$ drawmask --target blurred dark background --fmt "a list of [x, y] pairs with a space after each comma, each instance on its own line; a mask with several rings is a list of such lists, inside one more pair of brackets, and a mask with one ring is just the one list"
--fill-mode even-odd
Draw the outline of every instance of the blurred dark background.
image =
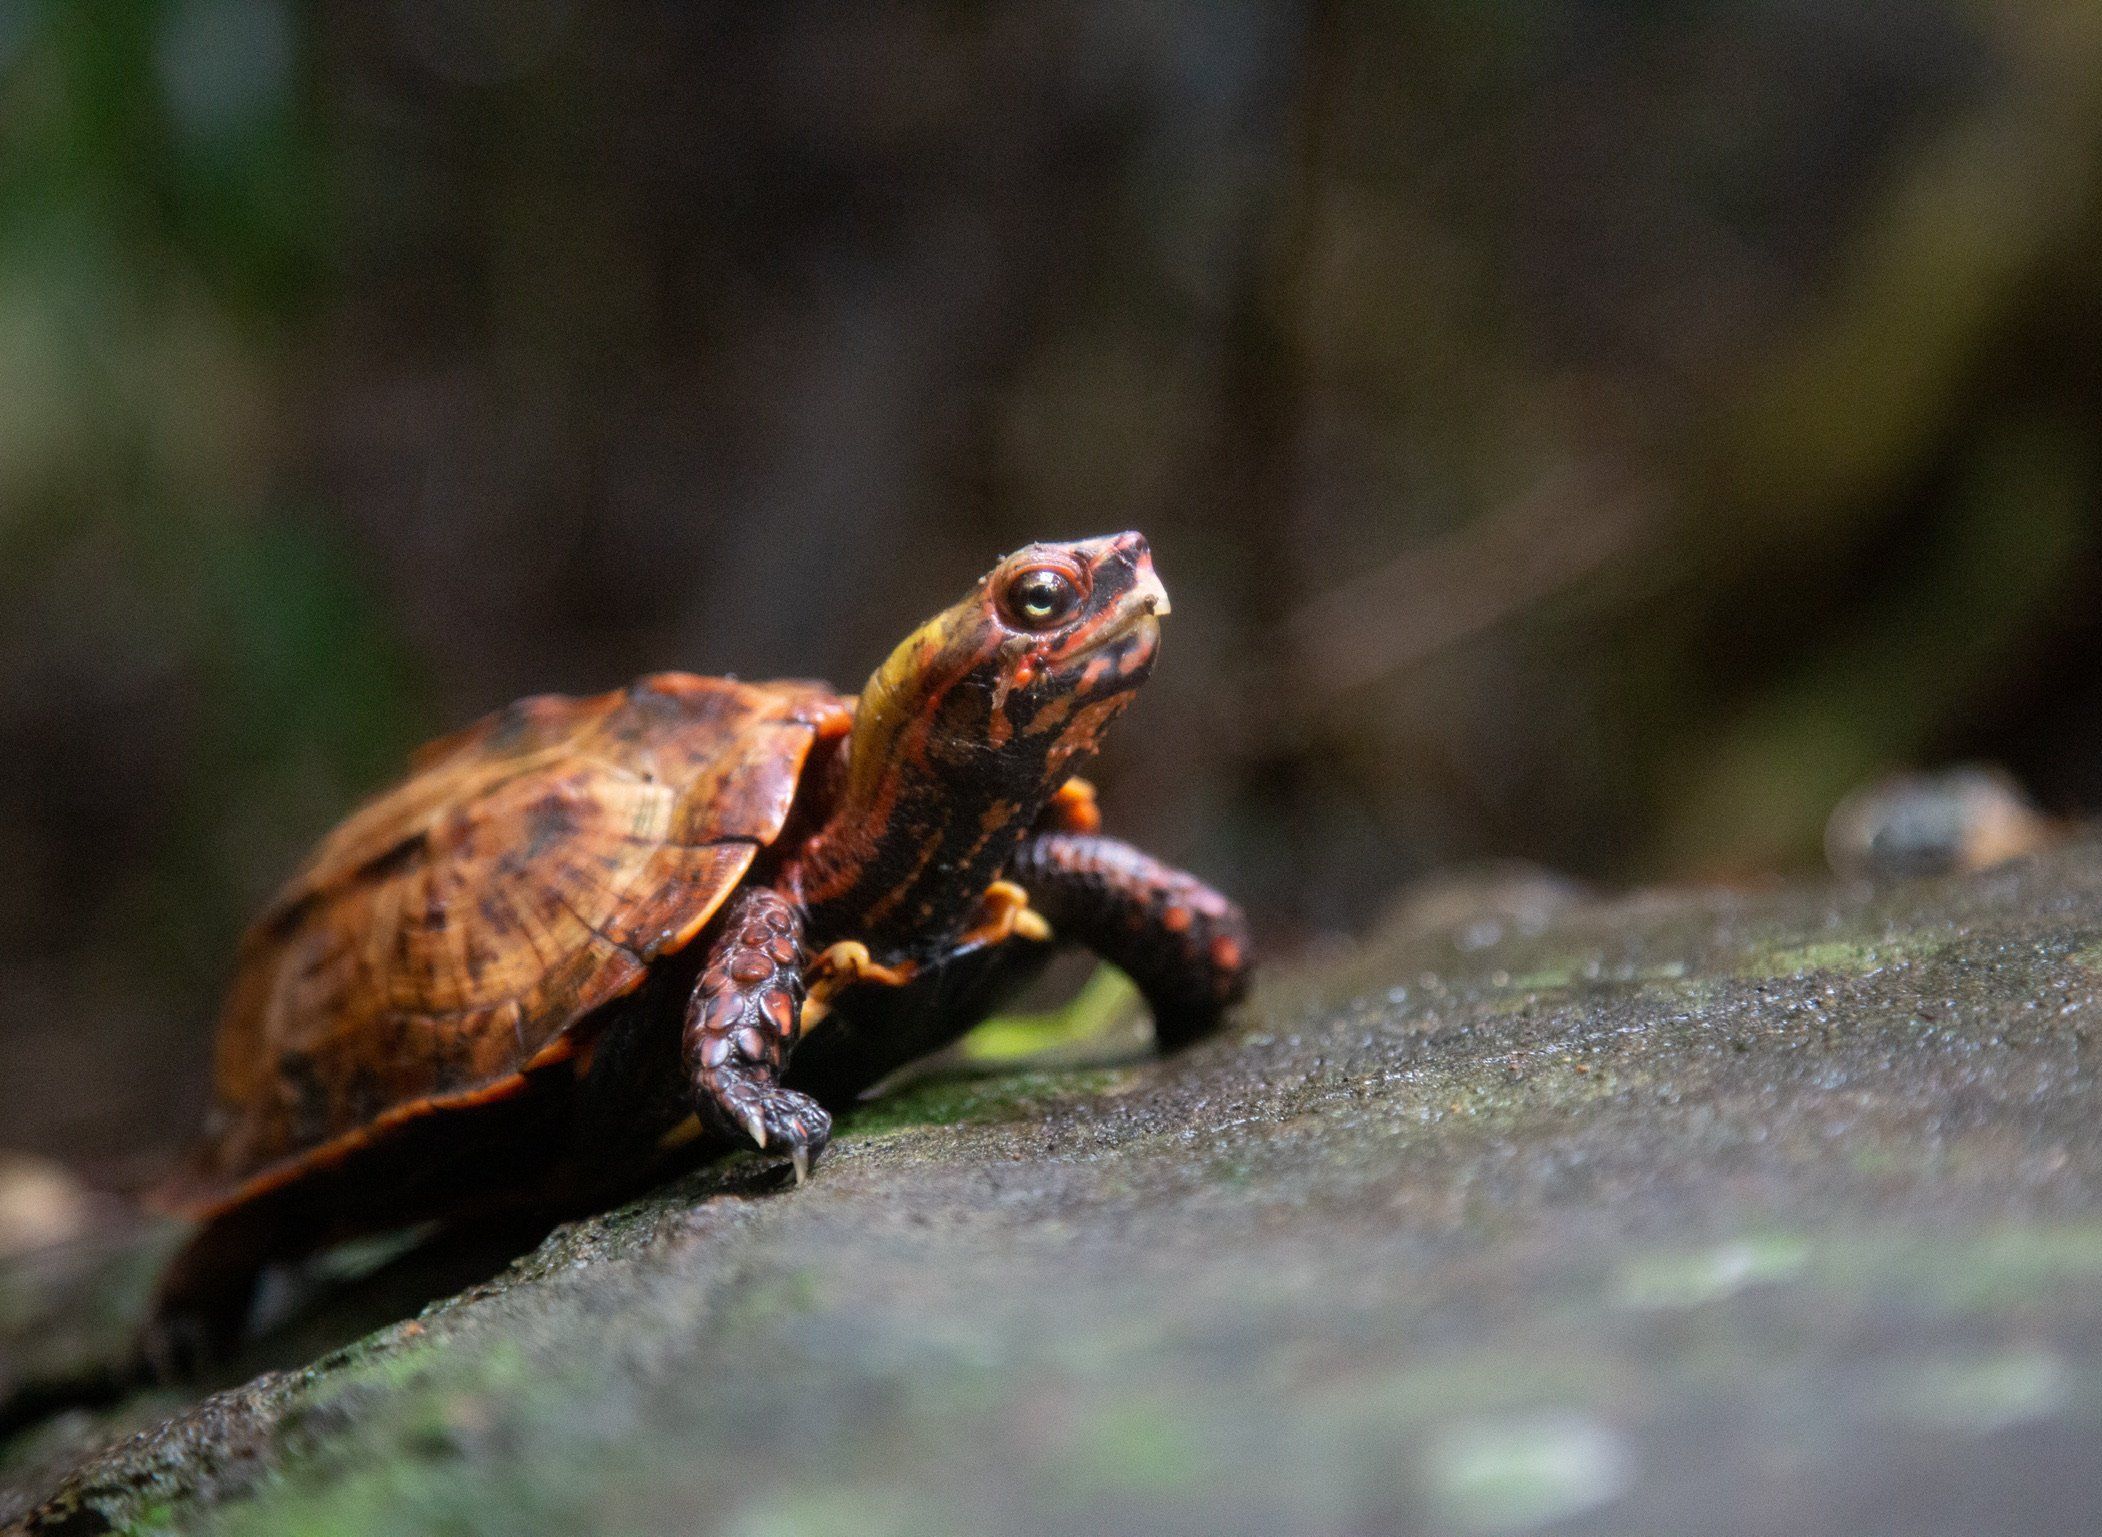
[[0, 1145], [62, 1155], [114, 1179], [195, 1124], [213, 1005], [239, 925], [310, 841], [421, 739], [529, 691], [601, 689], [658, 667], [859, 680], [903, 630], [1029, 538], [1143, 528], [1177, 602], [1163, 665], [1100, 773], [1117, 826], [1243, 894], [1277, 951], [1363, 923], [1402, 882], [1458, 860], [1519, 855], [1606, 883], [1681, 875], [1745, 879], [1810, 863], [1831, 803], [1881, 768], [1966, 755], [2005, 762], [2062, 813], [2102, 803], [2102, 658], [2093, 601], [2102, 533], [2102, 9], [2085, 0], [1273, 0], [1025, 0], [887, 5], [680, 0], [0, 0]]

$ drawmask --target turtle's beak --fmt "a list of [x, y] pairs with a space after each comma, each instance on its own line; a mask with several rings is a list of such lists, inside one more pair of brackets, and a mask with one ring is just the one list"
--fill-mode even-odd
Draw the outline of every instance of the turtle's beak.
[[1134, 665], [1141, 669], [1149, 665], [1160, 641], [1160, 620], [1170, 612], [1170, 599], [1155, 569], [1146, 539], [1135, 532], [1113, 537], [1106, 559], [1097, 568], [1097, 585], [1107, 581], [1123, 588], [1104, 626], [1100, 645], [1123, 644]]
[[[1147, 540], [1136, 531], [1049, 547], [1085, 564], [1093, 575], [1089, 612], [1061, 644], [1058, 654], [1064, 658], [1084, 657], [1109, 647], [1123, 645], [1128, 655], [1149, 661], [1158, 638], [1159, 620], [1171, 611], [1168, 594], [1155, 570]], [[1145, 642], [1135, 648], [1127, 644], [1136, 639]]]
[[1172, 606], [1166, 590], [1154, 570], [1149, 556], [1142, 561], [1139, 579], [1131, 594], [1131, 602], [1144, 605], [1154, 618], [1164, 618], [1172, 612]]
[[1129, 573], [1124, 576], [1125, 590], [1117, 603], [1127, 625], [1147, 616], [1162, 618], [1172, 612], [1169, 597], [1155, 570], [1148, 543], [1142, 535], [1130, 531], [1102, 542], [1109, 546], [1098, 566], [1098, 572], [1106, 576], [1121, 566]]
[[1161, 619], [1171, 610], [1168, 594], [1156, 572], [1144, 539], [1134, 533], [1117, 538], [1110, 559], [1097, 569], [1098, 586], [1106, 581], [1122, 588], [1097, 626], [1097, 633], [1087, 647], [1091, 653], [1111, 653], [1119, 658], [1118, 673], [1133, 682], [1143, 678], [1160, 644]]

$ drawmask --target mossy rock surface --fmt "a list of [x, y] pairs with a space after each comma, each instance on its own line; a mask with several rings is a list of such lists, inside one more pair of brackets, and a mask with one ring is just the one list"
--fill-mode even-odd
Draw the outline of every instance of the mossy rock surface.
[[[2087, 842], [1980, 878], [1894, 887], [1586, 899], [1542, 880], [1457, 888], [1411, 903], [1380, 938], [1274, 978], [1236, 1033], [1178, 1059], [934, 1083], [896, 1095], [847, 1127], [808, 1189], [784, 1189], [766, 1161], [737, 1158], [553, 1236], [500, 1274], [305, 1366], [270, 1372], [192, 1406], [164, 1396], [39, 1426], [6, 1450], [0, 1512], [64, 1533], [549, 1534], [1323, 1533], [2046, 1533], [2102, 1528], [2102, 1091], [2102, 848]], [[12, 1328], [59, 1336], [19, 1275], [0, 1283]]]

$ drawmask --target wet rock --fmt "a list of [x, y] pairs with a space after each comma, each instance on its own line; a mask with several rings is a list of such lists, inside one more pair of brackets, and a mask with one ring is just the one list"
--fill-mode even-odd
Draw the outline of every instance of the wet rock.
[[148, 1398], [18, 1436], [0, 1469], [32, 1530], [76, 1532], [1195, 1533], [1533, 1532], [2050, 1533], [2102, 1525], [2102, 1086], [2102, 846], [2081, 841], [1984, 874], [1887, 886], [1494, 899], [1476, 924], [1446, 900], [1413, 906], [1360, 948], [1273, 978], [1235, 1034], [1176, 1058], [924, 1080], [864, 1110], [800, 1192], [765, 1159], [733, 1158], [608, 1215], [562, 1228], [495, 1276], [319, 1357], [240, 1382], [198, 1405]]

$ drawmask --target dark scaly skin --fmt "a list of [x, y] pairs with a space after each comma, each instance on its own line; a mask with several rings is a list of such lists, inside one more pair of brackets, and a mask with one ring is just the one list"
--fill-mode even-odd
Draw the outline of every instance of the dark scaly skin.
[[802, 913], [785, 896], [768, 886], [742, 889], [726, 908], [722, 930], [688, 1006], [682, 1039], [684, 1060], [700, 1110], [715, 1131], [730, 1137], [747, 1137], [761, 1147], [776, 1145], [789, 1147], [800, 1178], [830, 1136], [831, 1119], [814, 1100], [779, 1085], [779, 1078], [798, 1036], [805, 993]]
[[1125, 972], [1139, 988], [1153, 1016], [1158, 1041], [1165, 1050], [1184, 1046], [1214, 1031], [1226, 1010], [1246, 995], [1251, 944], [1245, 919], [1239, 907], [1203, 882], [1119, 840], [1091, 834], [1050, 832], [1028, 838], [1009, 867], [1011, 876], [1031, 892], [1032, 904], [1048, 918], [1060, 941], [1082, 945]]

